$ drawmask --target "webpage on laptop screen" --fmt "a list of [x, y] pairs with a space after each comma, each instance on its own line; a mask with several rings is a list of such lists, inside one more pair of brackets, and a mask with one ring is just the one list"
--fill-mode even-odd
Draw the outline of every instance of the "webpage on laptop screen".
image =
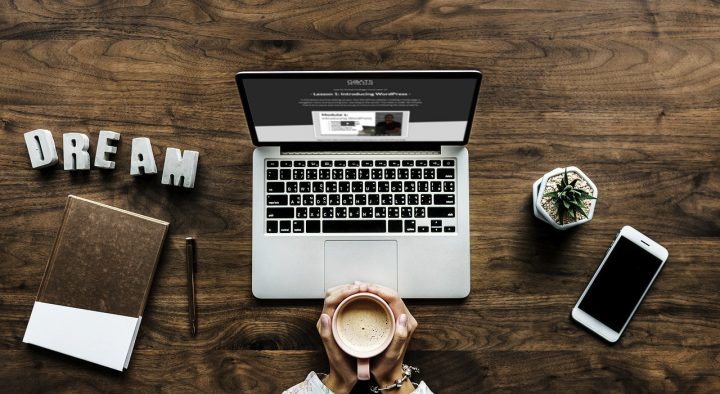
[[360, 141], [463, 141], [473, 104], [476, 80], [469, 78], [372, 78], [363, 79], [302, 77], [298, 78], [248, 78], [243, 80], [247, 101], [259, 142]]

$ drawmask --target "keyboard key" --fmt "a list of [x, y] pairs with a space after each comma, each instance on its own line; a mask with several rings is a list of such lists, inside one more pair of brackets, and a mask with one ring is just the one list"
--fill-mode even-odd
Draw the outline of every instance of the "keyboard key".
[[442, 162], [444, 167], [453, 167], [455, 165], [454, 160], [443, 160]]
[[413, 179], [422, 179], [422, 169], [418, 168], [412, 168], [410, 172], [410, 178]]
[[430, 160], [429, 162], [430, 166], [434, 167], [438, 167], [441, 166], [441, 161], [439, 160]]
[[376, 180], [382, 179], [382, 169], [374, 168], [371, 172], [371, 179]]
[[330, 169], [320, 169], [318, 173], [318, 179], [322, 180], [326, 180], [330, 179], [330, 175], [331, 175]]
[[397, 172], [397, 178], [402, 180], [409, 179], [410, 175], [409, 174], [409, 169], [405, 168], [399, 168]]
[[294, 221], [293, 222], [293, 233], [303, 233], [304, 231], [304, 222], [300, 220], [296, 220]]
[[344, 160], [335, 160], [334, 165], [336, 167], [345, 167], [346, 165], [346, 161]]
[[405, 205], [406, 203], [406, 196], [403, 194], [395, 194], [394, 197], [394, 205]]
[[381, 204], [386, 206], [394, 204], [393, 203], [393, 195], [391, 194], [382, 194], [381, 197]]
[[425, 168], [423, 172], [423, 178], [426, 179], [435, 179], [435, 169], [433, 168]]
[[419, 203], [419, 195], [417, 194], [408, 194], [407, 197], [407, 204], [410, 205], [418, 205]]
[[442, 220], [431, 220], [431, 226], [436, 227], [442, 226]]
[[384, 207], [375, 207], [374, 213], [374, 217], [377, 218], [385, 218], [386, 216], [386, 208]]
[[331, 205], [335, 206], [340, 205], [341, 201], [340, 195], [338, 194], [332, 194], [330, 195], [329, 196], [329, 205]]
[[444, 232], [455, 232], [455, 227], [453, 226], [445, 226], [444, 228]]
[[310, 193], [311, 189], [311, 183], [309, 182], [300, 182], [298, 183], [299, 187], [299, 192], [302, 193]]
[[309, 218], [320, 218], [321, 214], [321, 209], [316, 207], [312, 207], [308, 209], [308, 214]]
[[324, 167], [332, 167], [333, 164], [332, 161], [328, 160], [325, 160], [321, 161], [321, 166]]
[[314, 182], [313, 181], [312, 186], [313, 193], [323, 193], [324, 191], [324, 183], [322, 182]]
[[335, 217], [338, 218], [346, 218], [347, 214], [347, 208], [345, 207], [336, 207], [335, 210]]
[[386, 168], [384, 172], [385, 179], [389, 179], [390, 180], [395, 179], [396, 175], [396, 169], [392, 168]]
[[315, 196], [315, 205], [322, 206], [327, 205], [327, 195], [325, 194], [318, 194], [316, 195]]
[[304, 169], [293, 169], [293, 173], [292, 175], [294, 180], [302, 180], [304, 179], [305, 171]]
[[306, 163], [305, 161], [296, 160], [293, 164], [295, 168], [296, 167], [305, 167]]
[[266, 198], [266, 204], [270, 206], [273, 205], [279, 205], [283, 206], [288, 204], [288, 196], [283, 194], [284, 195], [280, 195], [274, 194], [276, 195], [267, 195]]
[[385, 160], [375, 160], [374, 165], [377, 167], [383, 167], [387, 166], [387, 161]]
[[292, 162], [290, 161], [281, 161], [280, 163], [281, 167], [290, 167], [292, 166]]
[[307, 169], [306, 172], [306, 179], [309, 180], [316, 180], [317, 178], [318, 170], [316, 169]]
[[292, 174], [290, 169], [284, 169], [280, 170], [280, 180], [290, 180]]
[[454, 179], [455, 177], [455, 169], [453, 168], [440, 168], [438, 169], [437, 170], [437, 179]]
[[411, 193], [416, 191], [415, 186], [416, 185], [414, 181], [405, 181], [404, 183], [404, 187], [403, 191], [407, 193]]
[[291, 221], [287, 220], [283, 221], [280, 221], [279, 224], [279, 232], [282, 233], [290, 233], [291, 231]]
[[359, 167], [360, 165], [360, 161], [356, 160], [350, 160], [352, 161], [348, 161], [348, 166], [351, 167]]
[[416, 224], [415, 220], [405, 220], [404, 223], [404, 231], [407, 232], [415, 232], [416, 228]]
[[350, 182], [338, 182], [338, 189], [340, 193], [346, 193], [350, 192]]
[[402, 192], [403, 187], [402, 186], [402, 182], [400, 181], [394, 181], [390, 183], [390, 188], [392, 192]]
[[284, 182], [268, 182], [266, 183], [267, 187], [267, 193], [283, 193], [284, 191]]
[[286, 193], [297, 193], [298, 189], [298, 183], [296, 182], [286, 182], [286, 189], [285, 187]]
[[427, 160], [416, 160], [415, 163], [416, 166], [421, 167], [426, 167], [427, 165]]
[[429, 190], [429, 182], [427, 181], [418, 181], [417, 184], [417, 191], [420, 192], [428, 192]]
[[269, 180], [277, 180], [278, 178], [278, 170], [276, 169], [270, 169], [266, 170], [266, 179]]
[[364, 190], [367, 193], [372, 193], [376, 192], [377, 188], [376, 182], [372, 181], [366, 181], [364, 184], [365, 187]]
[[326, 208], [322, 208], [322, 218], [324, 219], [333, 218], [334, 216], [334, 209], [331, 207], [324, 207]]
[[342, 194], [341, 201], [342, 205], [349, 206], [349, 205], [353, 205], [354, 198], [352, 194]]
[[363, 182], [357, 181], [351, 183], [352, 189], [351, 187], [352, 192], [357, 193], [359, 193], [363, 191], [364, 190], [363, 186]]
[[398, 160], [390, 160], [388, 163], [390, 167], [399, 167], [400, 165], [400, 161]]
[[322, 222], [323, 232], [328, 233], [351, 233], [355, 232], [360, 233], [382, 233], [386, 231], [386, 220], [328, 220]]
[[269, 233], [277, 233], [278, 231], [278, 222], [273, 220], [271, 220], [266, 222], [266, 232]]
[[362, 164], [363, 167], [372, 167], [373, 165], [373, 161], [371, 160], [363, 160], [361, 164]]
[[454, 192], [455, 190], [455, 182], [453, 181], [447, 181], [443, 182], [443, 191], [446, 192]]
[[296, 210], [296, 218], [302, 219], [307, 218], [307, 208], [305, 207], [297, 207]]
[[361, 217], [364, 218], [372, 218], [374, 213], [374, 211], [372, 207], [362, 207], [361, 210]]
[[421, 205], [431, 205], [432, 203], [432, 195], [430, 194], [422, 194], [420, 198]]
[[442, 228], [440, 227], [431, 227], [431, 232], [435, 233], [436, 232], [442, 232]]
[[401, 217], [404, 218], [412, 218], [412, 214], [413, 212], [411, 207], [402, 207], [401, 210]]
[[270, 161], [266, 161], [266, 166], [269, 167], [278, 167], [278, 161], [272, 160], [268, 160]]
[[332, 179], [335, 180], [342, 180], [343, 178], [343, 170], [337, 168], [332, 170]]
[[428, 217], [435, 218], [439, 217], [442, 218], [450, 218], [455, 217], [455, 207], [428, 207]]
[[306, 226], [306, 232], [309, 233], [319, 233], [320, 231], [320, 221], [318, 220], [309, 220], [305, 222]]
[[366, 168], [362, 168], [358, 170], [358, 176], [357, 178], [361, 180], [365, 180], [370, 179], [370, 170]]
[[390, 190], [390, 183], [387, 181], [382, 181], [378, 182], [378, 192], [385, 193], [389, 192]]
[[429, 227], [427, 226], [418, 226], [417, 230], [421, 233], [425, 233], [429, 232]]
[[308, 161], [307, 164], [308, 167], [319, 167], [319, 161]]
[[412, 167], [414, 165], [414, 161], [412, 160], [403, 160], [402, 162], [402, 166], [407, 167]]
[[301, 205], [302, 203], [301, 195], [299, 194], [292, 194], [291, 193], [289, 202], [291, 206]]
[[328, 181], [325, 185], [325, 191], [329, 193], [333, 193], [337, 192], [337, 183]]
[[454, 205], [455, 203], [455, 195], [453, 194], [435, 194], [433, 197], [433, 201], [434, 205]]
[[389, 221], [388, 222], [388, 232], [395, 233], [403, 232], [402, 231], [403, 227], [403, 223], [402, 220], [391, 220]]
[[400, 211], [399, 207], [389, 207], [387, 213], [388, 211], [388, 217], [391, 218], [398, 218], [400, 215]]
[[287, 208], [266, 208], [267, 218], [294, 218], [294, 208], [289, 207]]
[[368, 205], [379, 205], [380, 203], [380, 196], [377, 194], [369, 194], [368, 197]]
[[425, 207], [417, 207], [415, 208], [414, 209], [414, 217], [417, 218], [424, 218], [425, 216]]
[[351, 218], [359, 218], [360, 216], [360, 208], [358, 207], [352, 207], [348, 208], [348, 217]]
[[349, 180], [353, 180], [356, 179], [357, 175], [357, 170], [355, 169], [346, 169], [345, 172], [345, 179]]
[[367, 201], [366, 196], [365, 194], [356, 194], [355, 197], [355, 205], [366, 205]]
[[431, 192], [441, 192], [442, 186], [442, 182], [438, 181], [434, 181], [430, 182], [430, 188]]

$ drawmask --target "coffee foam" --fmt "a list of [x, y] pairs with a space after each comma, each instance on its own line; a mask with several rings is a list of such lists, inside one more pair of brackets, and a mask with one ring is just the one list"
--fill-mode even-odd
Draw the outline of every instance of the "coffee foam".
[[337, 324], [338, 334], [343, 342], [352, 347], [360, 351], [371, 351], [383, 345], [390, 333], [391, 329], [391, 324], [390, 317], [385, 309], [375, 301], [368, 299], [359, 298], [345, 305], [337, 318]]

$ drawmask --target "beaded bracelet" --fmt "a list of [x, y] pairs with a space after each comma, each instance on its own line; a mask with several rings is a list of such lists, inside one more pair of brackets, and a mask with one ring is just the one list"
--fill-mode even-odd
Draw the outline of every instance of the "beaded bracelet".
[[[420, 372], [419, 368], [403, 364], [402, 367], [402, 377], [396, 380], [391, 384], [382, 388], [378, 386], [370, 386], [370, 392], [377, 394], [386, 391], [397, 389], [401, 387], [405, 380], [409, 380], [413, 373], [419, 374]], [[418, 387], [418, 383], [410, 381], [414, 387]]]

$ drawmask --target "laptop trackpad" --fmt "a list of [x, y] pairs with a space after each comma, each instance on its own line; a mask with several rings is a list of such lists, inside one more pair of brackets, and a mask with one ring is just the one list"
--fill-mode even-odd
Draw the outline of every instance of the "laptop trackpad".
[[324, 263], [325, 269], [325, 290], [338, 285], [360, 281], [379, 284], [397, 290], [397, 276], [398, 254], [396, 241], [325, 241], [325, 248]]

